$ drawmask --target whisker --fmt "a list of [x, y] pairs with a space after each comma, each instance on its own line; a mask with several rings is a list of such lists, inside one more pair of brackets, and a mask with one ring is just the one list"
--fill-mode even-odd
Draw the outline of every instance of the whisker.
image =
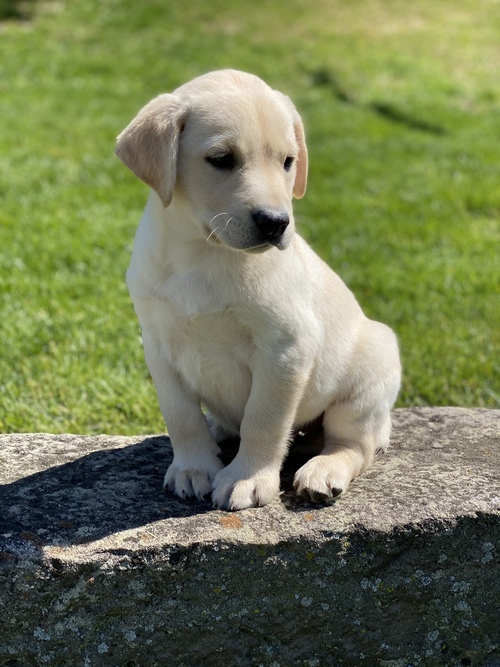
[[209, 235], [207, 236], [206, 240], [207, 244], [209, 240], [217, 231], [219, 229], [223, 226], [221, 225], [219, 225], [211, 231]]
[[233, 220], [233, 217], [229, 217], [224, 227], [224, 231], [226, 231], [229, 223], [230, 222]]
[[211, 219], [209, 224], [210, 224], [218, 217], [222, 215], [228, 215], [228, 213], [224, 212], [220, 212], [222, 213], [217, 214]]
[[[219, 225], [213, 229], [210, 233], [206, 239], [207, 244], [212, 235], [213, 235], [217, 233], [219, 229], [221, 229], [223, 225]], [[229, 217], [225, 223], [223, 231], [225, 231], [226, 230], [228, 225], [233, 218], [234, 217]], [[229, 215], [226, 213], [219, 213], [211, 219], [210, 223], [212, 223], [215, 219], [221, 215]]]

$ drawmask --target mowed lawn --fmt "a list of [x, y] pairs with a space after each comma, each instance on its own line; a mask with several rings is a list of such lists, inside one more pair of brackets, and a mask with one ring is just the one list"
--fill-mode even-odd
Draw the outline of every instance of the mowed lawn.
[[135, 232], [148, 191], [113, 155], [115, 137], [148, 99], [208, 70], [230, 66], [253, 72], [292, 97], [305, 122], [310, 154], [309, 186], [305, 198], [295, 204], [299, 231], [354, 291], [367, 314], [390, 325], [399, 336], [405, 376], [398, 406], [446, 405], [500, 407], [500, 258], [500, 9], [497, 0], [355, 0], [267, 0], [257, 3], [229, 0], [180, 2], [121, 0], [49, 1], [21, 5], [25, 15], [0, 22], [0, 431], [150, 433], [165, 428], [143, 358], [139, 328], [123, 281]]

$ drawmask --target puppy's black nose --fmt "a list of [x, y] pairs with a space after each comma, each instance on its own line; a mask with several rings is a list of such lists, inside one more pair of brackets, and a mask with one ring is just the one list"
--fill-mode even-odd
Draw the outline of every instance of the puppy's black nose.
[[279, 212], [261, 209], [252, 212], [252, 217], [257, 227], [263, 236], [271, 242], [278, 240], [282, 237], [290, 221], [288, 214], [285, 212]]

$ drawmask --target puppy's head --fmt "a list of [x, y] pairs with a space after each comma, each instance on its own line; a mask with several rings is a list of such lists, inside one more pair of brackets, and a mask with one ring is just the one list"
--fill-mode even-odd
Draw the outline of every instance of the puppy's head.
[[189, 212], [187, 223], [197, 225], [200, 236], [208, 242], [248, 251], [271, 247], [286, 248], [294, 233], [291, 196], [302, 197], [305, 191], [307, 176], [307, 153], [302, 122], [289, 98], [273, 90], [255, 76], [226, 69], [203, 76], [186, 84], [170, 95], [161, 95], [150, 102], [118, 137], [116, 154], [136, 175], [154, 189], [166, 208], [176, 198], [182, 199], [183, 210]]

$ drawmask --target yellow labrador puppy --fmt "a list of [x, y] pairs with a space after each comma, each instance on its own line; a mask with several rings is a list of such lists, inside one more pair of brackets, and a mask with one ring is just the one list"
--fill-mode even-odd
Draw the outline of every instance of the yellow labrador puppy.
[[[323, 415], [324, 449], [297, 471], [294, 484], [297, 493], [313, 501], [325, 501], [345, 491], [351, 481], [371, 464], [376, 448], [387, 448], [390, 432], [390, 413], [400, 385], [400, 364], [396, 338], [387, 326], [367, 319], [349, 289], [295, 232], [291, 196], [302, 197], [306, 189], [307, 155], [302, 121], [290, 100], [253, 75], [227, 69], [207, 74], [151, 101], [118, 137], [116, 155], [152, 189], [137, 232], [127, 282], [142, 329], [145, 354], [172, 442], [174, 458], [165, 476], [165, 486], [182, 498], [211, 494], [214, 505], [235, 510], [270, 503], [279, 493], [281, 467], [294, 430]], [[237, 456], [224, 468], [216, 440], [229, 434], [238, 434], [242, 440]], [[206, 420], [201, 404], [209, 410], [212, 419]]]

